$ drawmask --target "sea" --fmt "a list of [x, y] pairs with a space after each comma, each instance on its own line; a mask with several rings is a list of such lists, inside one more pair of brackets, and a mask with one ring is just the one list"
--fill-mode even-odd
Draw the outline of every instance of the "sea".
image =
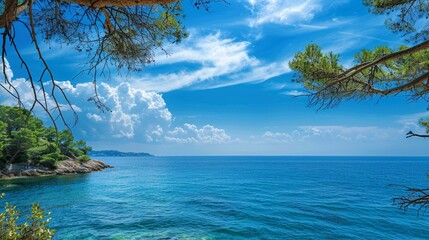
[[115, 167], [104, 171], [82, 175], [46, 177], [0, 181], [0, 191], [6, 194], [0, 205], [7, 201], [17, 206], [24, 214], [28, 214], [31, 204], [38, 202], [51, 216], [52, 220], [49, 226], [57, 231], [54, 239], [157, 239], [161, 240], [180, 239], [394, 239], [402, 240], [429, 239], [429, 215], [412, 207], [405, 212], [392, 204], [392, 198], [407, 194], [400, 185], [414, 187], [429, 188], [429, 157], [310, 157], [222, 156], [218, 157], [106, 157], [98, 159]]

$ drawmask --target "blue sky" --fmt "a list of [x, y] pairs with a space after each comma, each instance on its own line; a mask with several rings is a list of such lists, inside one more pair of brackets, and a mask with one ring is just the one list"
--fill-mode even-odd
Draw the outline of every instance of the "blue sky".
[[[341, 54], [341, 62], [347, 66], [353, 65], [353, 55], [360, 50], [380, 45], [396, 47], [405, 42], [401, 37], [390, 32], [384, 25], [385, 16], [372, 16], [360, 1], [345, 0], [329, 1], [315, 0], [285, 1], [265, 0], [259, 1], [251, 0], [229, 1], [229, 4], [212, 3], [208, 12], [195, 9], [190, 2], [184, 0], [184, 6], [186, 15], [185, 24], [191, 36], [178, 45], [165, 45], [168, 55], [158, 51], [155, 63], [137, 73], [112, 75], [110, 79], [99, 78], [100, 95], [113, 112], [105, 114], [99, 112], [92, 103], [86, 101], [92, 94], [91, 77], [85, 74], [75, 77], [87, 58], [67, 46], [58, 44], [41, 46], [45, 56], [54, 71], [55, 78], [65, 89], [73, 103], [78, 108], [79, 122], [73, 129], [77, 138], [84, 139], [97, 150], [108, 149], [149, 152], [158, 155], [428, 155], [427, 139], [405, 139], [405, 133], [410, 130], [423, 131], [416, 124], [418, 119], [429, 115], [426, 102], [409, 102], [404, 95], [357, 102], [345, 102], [333, 109], [319, 110], [307, 107], [307, 98], [297, 97], [303, 90], [301, 86], [291, 81], [293, 74], [288, 66], [288, 61], [308, 44], [313, 42], [322, 46], [324, 50]], [[34, 72], [42, 71], [29, 37], [23, 31], [18, 41], [24, 57], [29, 61]], [[8, 59], [14, 83], [18, 88], [25, 92], [28, 87], [24, 80], [25, 75], [16, 57], [11, 55]], [[2, 104], [15, 105], [9, 97], [1, 93]]]

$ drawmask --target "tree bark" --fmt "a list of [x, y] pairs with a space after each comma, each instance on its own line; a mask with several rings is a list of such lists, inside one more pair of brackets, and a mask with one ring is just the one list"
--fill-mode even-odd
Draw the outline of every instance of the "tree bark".
[[[71, 3], [75, 3], [80, 5], [87, 6], [94, 8], [115, 7], [128, 7], [144, 5], [168, 4], [179, 0], [62, 0], [62, 1]], [[6, 0], [4, 12], [0, 16], [0, 28], [4, 28], [9, 26], [23, 12], [28, 9], [29, 4], [33, 4], [34, 0], [27, 0], [20, 4], [18, 4], [18, 0]]]
[[163, 4], [167, 4], [178, 1], [179, 0], [64, 0], [62, 1], [73, 3], [80, 4], [78, 5], [90, 6], [94, 8], [101, 8], [110, 6], [117, 7], [127, 7], [131, 6], [148, 5]]
[[[417, 45], [407, 49], [389, 54], [381, 57], [373, 61], [360, 64], [353, 67], [340, 74], [338, 78], [333, 81], [329, 83], [317, 92], [323, 91], [335, 85], [348, 80], [365, 70], [378, 64], [384, 63], [390, 60], [401, 58], [401, 57], [427, 49], [429, 49], [429, 39]], [[427, 77], [427, 72], [426, 74], [421, 77]], [[422, 80], [420, 76], [418, 80]]]
[[28, 8], [29, 4], [32, 4], [32, 0], [27, 0], [20, 4], [19, 5], [17, 0], [6, 0], [4, 11], [0, 16], [0, 28], [8, 27], [16, 18]]

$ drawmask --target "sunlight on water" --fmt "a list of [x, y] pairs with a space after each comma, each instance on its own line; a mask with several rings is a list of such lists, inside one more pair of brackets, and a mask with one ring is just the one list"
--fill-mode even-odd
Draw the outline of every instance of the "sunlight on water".
[[20, 209], [28, 209], [31, 203], [38, 202], [52, 214], [53, 221], [51, 226], [57, 230], [56, 239], [247, 239], [427, 239], [429, 232], [427, 217], [416, 218], [416, 212], [412, 210], [406, 213], [392, 205], [391, 198], [404, 192], [387, 185], [400, 184], [425, 187], [429, 183], [425, 175], [429, 168], [429, 161], [425, 158], [386, 158], [294, 157], [147, 157], [143, 158], [106, 158], [100, 159], [116, 167], [103, 172], [83, 175], [34, 179], [21, 179], [1, 182], [1, 191], [6, 192], [6, 200], [18, 205]]

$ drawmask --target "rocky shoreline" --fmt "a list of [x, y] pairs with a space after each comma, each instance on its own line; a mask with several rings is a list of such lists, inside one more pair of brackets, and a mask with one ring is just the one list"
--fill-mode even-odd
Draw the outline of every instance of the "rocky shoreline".
[[72, 160], [59, 161], [56, 169], [50, 169], [46, 167], [40, 166], [35, 166], [24, 164], [10, 164], [1, 171], [0, 172], [0, 179], [5, 179], [29, 177], [51, 176], [56, 175], [65, 175], [78, 174], [89, 173], [103, 170], [107, 168], [113, 168], [113, 167], [100, 161], [96, 160], [92, 160], [88, 162], [84, 163], [80, 163]]

